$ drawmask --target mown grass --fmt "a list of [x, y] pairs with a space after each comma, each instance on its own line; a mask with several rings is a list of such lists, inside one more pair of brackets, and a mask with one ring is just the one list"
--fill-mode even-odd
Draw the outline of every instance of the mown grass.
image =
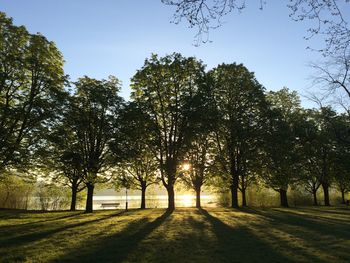
[[350, 209], [338, 207], [321, 208], [265, 209], [252, 209], [236, 210], [219, 208], [215, 209], [200, 210], [193, 208], [180, 208], [171, 213], [163, 209], [133, 210], [127, 212], [119, 211], [98, 211], [93, 214], [85, 214], [81, 212], [51, 212], [47, 213], [6, 211], [0, 211], [0, 262], [172, 262], [350, 262]]

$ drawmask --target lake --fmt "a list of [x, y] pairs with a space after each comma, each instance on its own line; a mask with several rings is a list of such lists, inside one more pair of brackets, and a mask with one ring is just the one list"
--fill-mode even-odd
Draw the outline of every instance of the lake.
[[[101, 205], [103, 203], [118, 203], [120, 204], [118, 208], [123, 209], [125, 208], [126, 199], [125, 195], [95, 195], [93, 201], [93, 210], [106, 209], [116, 209], [112, 207], [110, 208], [102, 208]], [[168, 195], [159, 194], [157, 195], [146, 195], [146, 208], [167, 208], [168, 204]], [[175, 196], [175, 207], [194, 207], [196, 200], [195, 196], [190, 194], [180, 194]], [[201, 205], [204, 207], [218, 207], [216, 195], [206, 194], [201, 195]], [[141, 204], [141, 195], [128, 195], [127, 199], [129, 208], [139, 208]]]

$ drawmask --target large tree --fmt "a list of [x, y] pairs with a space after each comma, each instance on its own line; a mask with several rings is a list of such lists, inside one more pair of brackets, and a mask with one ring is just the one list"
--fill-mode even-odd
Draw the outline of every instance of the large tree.
[[334, 180], [336, 185], [338, 189], [341, 193], [342, 203], [344, 204], [346, 203], [345, 198], [346, 193], [350, 191], [350, 144], [347, 142], [350, 142], [350, 119], [348, 114], [339, 114], [331, 120], [333, 130], [336, 135], [336, 143], [335, 158], [333, 167], [332, 172], [334, 176]]
[[336, 117], [336, 113], [332, 109], [328, 107], [323, 107], [317, 111], [314, 111], [313, 117], [317, 124], [317, 139], [313, 145], [314, 149], [313, 153], [314, 163], [317, 173], [318, 179], [321, 184], [323, 190], [324, 196], [324, 205], [330, 206], [329, 189], [334, 180], [334, 167], [336, 159], [336, 150], [337, 142], [335, 134], [332, 126], [330, 121]]
[[146, 209], [146, 191], [149, 186], [159, 182], [158, 168], [157, 153], [153, 143], [154, 138], [152, 133], [153, 125], [146, 113], [142, 112], [141, 107], [135, 103], [131, 102], [123, 110], [119, 119], [120, 127], [119, 133], [117, 135], [118, 137], [110, 143], [112, 151], [121, 161], [119, 167], [116, 180], [117, 185], [125, 185], [124, 181], [127, 180], [127, 185], [131, 188], [136, 189], [141, 191], [141, 209]]
[[302, 119], [300, 100], [296, 92], [290, 92], [286, 87], [281, 90], [276, 92], [269, 92], [267, 98], [271, 105], [268, 114], [267, 121], [268, 125], [265, 133], [265, 137], [264, 141], [265, 145], [265, 149], [264, 172], [263, 179], [268, 186], [272, 188], [280, 194], [280, 200], [281, 206], [288, 207], [287, 191], [290, 184], [296, 181], [298, 170], [300, 169], [299, 164], [299, 160], [298, 149], [300, 146], [298, 135], [299, 126], [298, 125]]
[[120, 84], [118, 79], [112, 76], [107, 80], [97, 80], [85, 76], [74, 83], [76, 89], [67, 118], [68, 129], [71, 129], [77, 141], [77, 151], [82, 161], [84, 180], [87, 190], [86, 212], [93, 212], [93, 193], [95, 184], [106, 180], [106, 174], [109, 178], [111, 174], [110, 170], [115, 164], [115, 158], [109, 146], [111, 141], [115, 138], [118, 131], [118, 124], [117, 120], [123, 105], [123, 100], [118, 94], [120, 88]]
[[61, 97], [65, 78], [63, 68], [63, 59], [61, 54], [53, 42], [48, 41], [45, 37], [39, 34], [29, 34], [24, 26], [18, 27], [13, 25], [12, 19], [6, 17], [5, 13], [0, 12], [0, 171], [4, 169], [26, 163], [29, 164], [30, 158], [42, 136], [46, 133], [53, 121], [59, 109]]
[[313, 200], [313, 205], [318, 206], [317, 192], [321, 185], [318, 174], [317, 157], [315, 154], [318, 143], [318, 127], [317, 122], [314, 117], [314, 110], [304, 110], [303, 113], [304, 117], [300, 120], [299, 125], [299, 130], [300, 132], [298, 138], [299, 138], [298, 143], [303, 147], [298, 147], [297, 152], [299, 156], [298, 161], [300, 164], [299, 176], [298, 180], [298, 184], [302, 185], [306, 191], [312, 194]]
[[215, 135], [214, 131], [217, 125], [218, 114], [213, 95], [213, 81], [209, 74], [207, 74], [205, 84], [198, 91], [198, 93], [194, 102], [194, 106], [190, 116], [192, 121], [192, 128], [193, 136], [186, 147], [185, 161], [181, 167], [181, 178], [186, 185], [195, 191], [196, 195], [196, 207], [201, 208], [201, 190], [204, 184], [212, 178], [211, 168], [213, 165], [213, 161], [214, 141]]
[[70, 105], [66, 103], [67, 109], [66, 116], [63, 118], [55, 125], [53, 130], [45, 137], [45, 143], [42, 144], [42, 148], [39, 152], [41, 161], [40, 165], [43, 169], [43, 173], [47, 174], [49, 179], [51, 179], [56, 183], [67, 186], [71, 189], [71, 203], [70, 210], [75, 212], [76, 206], [77, 194], [86, 188], [84, 181], [84, 173], [82, 156], [78, 149], [78, 139], [69, 125], [68, 114]]
[[226, 182], [230, 185], [232, 201], [232, 207], [239, 207], [238, 199], [239, 179], [249, 175], [250, 162], [254, 162], [259, 151], [259, 146], [262, 137], [261, 135], [264, 119], [264, 112], [266, 105], [263, 88], [254, 77], [254, 74], [241, 64], [221, 64], [210, 72], [213, 79], [213, 95], [219, 115], [215, 131], [216, 155], [216, 167], [218, 167], [218, 172]]
[[187, 143], [193, 135], [191, 128], [191, 113], [194, 109], [197, 91], [203, 83], [205, 76], [204, 67], [201, 62], [192, 57], [186, 58], [179, 54], [175, 53], [161, 58], [156, 55], [152, 55], [151, 59], [146, 59], [144, 65], [135, 75], [132, 79], [132, 99], [137, 102], [142, 106], [142, 110], [147, 113], [154, 126], [152, 132], [155, 139], [154, 144], [156, 148], [162, 182], [168, 193], [168, 209], [175, 209], [174, 190], [174, 185], [179, 175], [178, 168], [183, 160]]

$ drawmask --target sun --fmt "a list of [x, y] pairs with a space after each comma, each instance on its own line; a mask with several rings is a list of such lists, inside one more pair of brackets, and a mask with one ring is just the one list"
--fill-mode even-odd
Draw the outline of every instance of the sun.
[[185, 163], [182, 165], [182, 169], [186, 171], [190, 170], [190, 164], [189, 163]]

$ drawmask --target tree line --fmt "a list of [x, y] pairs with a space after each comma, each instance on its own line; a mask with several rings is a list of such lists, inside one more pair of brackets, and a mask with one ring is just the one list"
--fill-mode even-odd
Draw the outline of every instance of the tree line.
[[[324, 205], [330, 205], [329, 188], [333, 185], [337, 186], [345, 203], [345, 195], [350, 189], [350, 121], [348, 113], [338, 113], [330, 107], [307, 109], [301, 107], [298, 94], [285, 88], [278, 91], [267, 91], [243, 64], [221, 64], [208, 71], [201, 60], [175, 53], [161, 57], [155, 54], [145, 60], [144, 64], [131, 79], [131, 101], [125, 101], [119, 94], [121, 83], [115, 76], [100, 80], [85, 76], [72, 83], [63, 70], [63, 56], [54, 44], [39, 34], [31, 34], [22, 26], [15, 26], [4, 13], [0, 14], [0, 180], [15, 173], [25, 174], [32, 170], [57, 183], [68, 185], [71, 189], [71, 210], [75, 210], [77, 193], [85, 189], [87, 193], [85, 212], [93, 212], [93, 195], [95, 186], [100, 183], [112, 181], [141, 190], [141, 209], [146, 207], [145, 199], [147, 187], [153, 184], [163, 184], [168, 194], [168, 209], [175, 209], [174, 187], [177, 181], [181, 180], [196, 192], [196, 206], [200, 208], [200, 196], [202, 185], [215, 185], [229, 190], [231, 194], [231, 207], [247, 206], [246, 191], [253, 183], [260, 182], [279, 193], [281, 206], [288, 206], [287, 191], [293, 185], [301, 185], [313, 197], [314, 205], [318, 205], [317, 192], [321, 187], [324, 194]], [[239, 193], [242, 197], [242, 204], [239, 204]]]

